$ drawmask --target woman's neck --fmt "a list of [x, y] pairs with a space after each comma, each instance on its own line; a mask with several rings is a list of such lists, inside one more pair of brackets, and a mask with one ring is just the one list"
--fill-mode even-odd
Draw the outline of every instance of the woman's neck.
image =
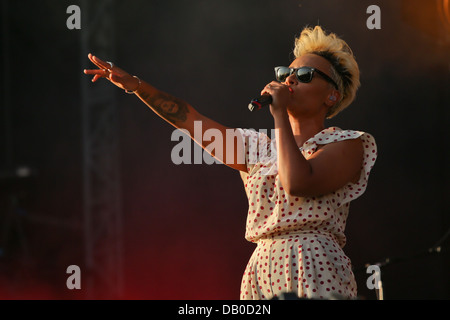
[[309, 139], [324, 129], [325, 129], [324, 124], [324, 120], [316, 117], [314, 118], [302, 118], [304, 119], [295, 118], [289, 114], [289, 119], [292, 129], [294, 137], [298, 147], [300, 147]]

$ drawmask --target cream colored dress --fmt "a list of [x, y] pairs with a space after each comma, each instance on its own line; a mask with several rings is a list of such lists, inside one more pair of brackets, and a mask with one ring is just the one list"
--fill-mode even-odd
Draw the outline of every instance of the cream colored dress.
[[[266, 134], [246, 129], [237, 129], [244, 138], [248, 173], [241, 174], [244, 183], [249, 205], [246, 227], [245, 239], [258, 244], [247, 265], [242, 279], [240, 295], [240, 299], [271, 299], [285, 292], [293, 292], [302, 298], [354, 298], [358, 292], [350, 260], [342, 249], [347, 241], [344, 232], [349, 211], [350, 202], [363, 194], [366, 188], [370, 172], [377, 158], [377, 149], [374, 137], [362, 131], [342, 130], [336, 127], [330, 127], [310, 138], [300, 149], [306, 160], [322, 145], [344, 140], [361, 138], [364, 148], [364, 159], [359, 182], [351, 183], [332, 193], [315, 197], [290, 197], [282, 188], [278, 174], [275, 138], [271, 140]], [[258, 145], [271, 147], [257, 148]]]

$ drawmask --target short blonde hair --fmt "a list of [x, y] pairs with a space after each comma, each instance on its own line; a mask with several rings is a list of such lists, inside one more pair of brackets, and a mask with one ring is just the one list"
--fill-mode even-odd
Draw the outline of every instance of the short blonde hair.
[[331, 77], [337, 83], [341, 98], [327, 113], [326, 118], [331, 118], [350, 105], [355, 98], [358, 89], [360, 85], [360, 73], [359, 68], [352, 51], [345, 41], [339, 38], [336, 34], [332, 33], [327, 34], [320, 26], [315, 26], [314, 29], [309, 27], [304, 28], [299, 37], [295, 39], [295, 43], [294, 54], [296, 58], [306, 54], [315, 54], [321, 56], [329, 61], [331, 65]]

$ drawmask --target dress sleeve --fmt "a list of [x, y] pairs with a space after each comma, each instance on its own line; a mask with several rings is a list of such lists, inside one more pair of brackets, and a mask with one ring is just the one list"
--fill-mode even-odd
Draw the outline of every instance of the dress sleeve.
[[352, 131], [352, 136], [361, 138], [363, 144], [364, 152], [363, 157], [363, 161], [361, 169], [360, 179], [355, 183], [350, 183], [344, 187], [344, 197], [342, 203], [345, 203], [354, 200], [362, 195], [365, 191], [367, 187], [369, 176], [371, 172], [377, 158], [377, 146], [374, 137], [370, 134], [364, 132], [358, 131]]
[[250, 129], [244, 129], [238, 128], [237, 131], [242, 138], [244, 149], [244, 155], [248, 173], [251, 175], [262, 167], [264, 167], [270, 162], [273, 157], [272, 141], [267, 134]]
[[341, 130], [338, 128], [334, 129], [317, 136], [315, 140], [319, 144], [325, 144], [340, 141], [359, 138], [362, 140], [364, 151], [360, 177], [356, 183], [349, 183], [341, 189], [334, 192], [337, 201], [337, 205], [340, 206], [361, 196], [366, 190], [370, 173], [374, 165], [377, 158], [377, 146], [374, 137], [370, 134], [362, 131], [346, 130]]

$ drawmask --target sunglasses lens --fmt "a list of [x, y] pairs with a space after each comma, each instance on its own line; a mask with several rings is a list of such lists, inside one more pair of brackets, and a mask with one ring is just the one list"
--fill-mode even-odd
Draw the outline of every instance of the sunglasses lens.
[[308, 83], [312, 80], [313, 72], [311, 69], [307, 68], [302, 68], [298, 69], [296, 74], [299, 81], [303, 83]]
[[291, 73], [290, 68], [286, 67], [280, 67], [276, 68], [276, 77], [277, 81], [282, 82], [284, 82], [286, 79]]

